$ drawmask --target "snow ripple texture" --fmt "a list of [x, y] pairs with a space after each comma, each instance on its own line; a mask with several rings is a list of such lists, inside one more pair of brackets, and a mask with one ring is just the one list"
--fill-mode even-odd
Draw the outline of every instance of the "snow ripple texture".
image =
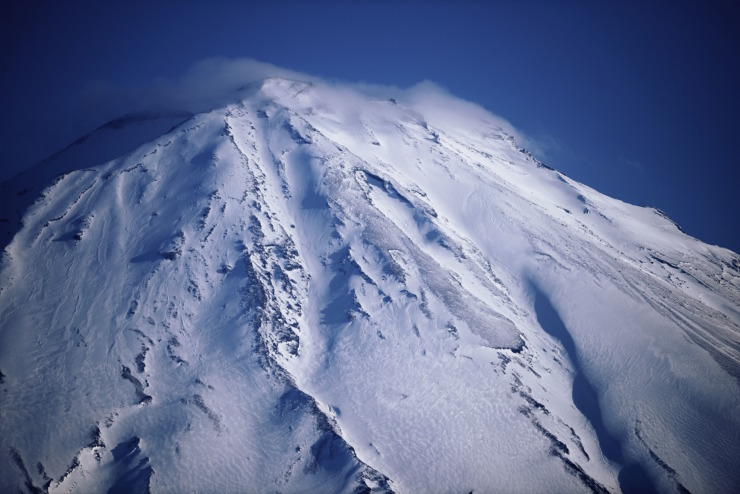
[[[687, 236], [659, 212], [614, 201], [538, 162], [484, 110], [431, 90], [390, 99], [324, 83], [269, 79], [245, 88], [237, 103], [198, 115], [126, 120], [97, 132], [30, 171], [2, 184], [2, 219], [7, 238], [0, 276], [0, 473], [4, 491], [57, 492], [627, 492], [626, 467], [636, 464], [659, 492], [732, 492], [740, 482], [740, 257]], [[535, 297], [546, 297], [568, 334], [559, 336], [540, 327]], [[577, 375], [588, 380], [599, 422], [577, 401]], [[104, 152], [114, 135], [121, 156], [111, 160]], [[607, 454], [606, 433], [618, 446], [619, 455]]]

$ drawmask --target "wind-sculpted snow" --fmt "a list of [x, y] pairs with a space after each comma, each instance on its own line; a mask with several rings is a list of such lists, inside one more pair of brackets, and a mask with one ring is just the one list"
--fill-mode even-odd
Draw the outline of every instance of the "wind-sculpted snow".
[[[0, 292], [0, 474], [9, 491], [219, 492], [632, 492], [646, 487], [662, 492], [733, 492], [740, 470], [740, 257], [686, 236], [661, 213], [612, 200], [538, 162], [484, 113], [448, 96], [378, 98], [324, 84], [270, 79], [245, 87], [240, 101], [193, 117], [155, 139], [114, 160], [102, 162], [99, 154], [59, 155], [45, 165], [45, 174], [58, 165], [58, 177], [8, 181], [9, 211], [28, 209], [3, 255]], [[123, 121], [107, 130], [124, 140], [129, 123]], [[553, 334], [542, 307], [565, 329]]]

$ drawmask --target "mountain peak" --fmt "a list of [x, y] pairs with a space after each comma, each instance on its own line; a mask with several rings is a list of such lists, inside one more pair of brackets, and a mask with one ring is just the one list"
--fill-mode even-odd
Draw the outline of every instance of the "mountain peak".
[[[247, 481], [259, 490], [355, 492], [508, 491], [629, 492], [637, 485], [664, 491], [730, 491], [738, 482], [740, 385], [740, 258], [728, 250], [701, 244], [652, 211], [616, 201], [547, 167], [518, 146], [505, 122], [430, 85], [406, 91], [269, 77], [242, 89], [241, 98], [140, 138], [131, 136], [129, 124], [109, 126], [54, 159], [62, 175], [27, 174], [2, 184], [11, 200], [2, 217], [14, 226], [0, 270], [0, 362], [3, 414], [0, 431], [2, 477], [19, 490], [241, 490]], [[19, 224], [5, 216], [17, 210]]]

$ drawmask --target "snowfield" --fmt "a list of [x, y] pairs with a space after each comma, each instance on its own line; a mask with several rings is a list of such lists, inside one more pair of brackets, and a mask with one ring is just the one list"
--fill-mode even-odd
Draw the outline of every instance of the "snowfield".
[[271, 78], [244, 87], [235, 103], [200, 114], [128, 118], [100, 129], [35, 168], [1, 184], [4, 249], [0, 274], [0, 474], [3, 492], [650, 492], [733, 492], [740, 483], [740, 255], [690, 238], [660, 212], [611, 199], [536, 161], [488, 112], [432, 89], [385, 95], [380, 90]]

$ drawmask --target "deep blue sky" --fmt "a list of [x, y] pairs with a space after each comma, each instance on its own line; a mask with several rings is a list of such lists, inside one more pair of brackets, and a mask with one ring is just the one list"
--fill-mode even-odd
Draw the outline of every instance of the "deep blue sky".
[[113, 115], [85, 102], [91, 86], [101, 82], [124, 88], [146, 88], [156, 77], [179, 78], [194, 62], [207, 57], [248, 57], [319, 76], [408, 87], [427, 78], [505, 118], [540, 145], [534, 154], [568, 175], [603, 192], [632, 203], [655, 206], [667, 212], [687, 233], [740, 252], [740, 173], [736, 143], [740, 141], [740, 2], [467, 2], [285, 2], [127, 2], [117, 5], [98, 5], [94, 2], [17, 2], [5, 4], [0, 25], [0, 130], [4, 138], [0, 151], [0, 180], [48, 155]]

